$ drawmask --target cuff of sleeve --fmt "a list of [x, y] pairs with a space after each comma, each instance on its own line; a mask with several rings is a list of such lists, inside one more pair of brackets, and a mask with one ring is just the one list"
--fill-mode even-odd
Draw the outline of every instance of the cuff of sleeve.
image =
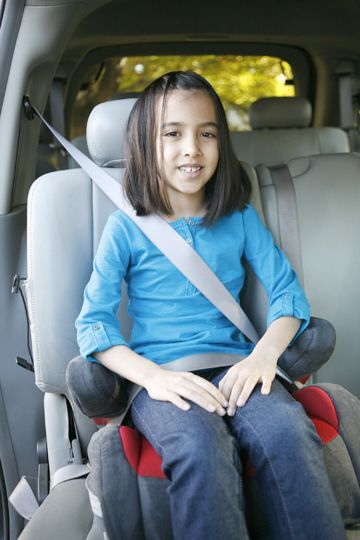
[[83, 357], [89, 361], [97, 363], [99, 362], [91, 355], [95, 352], [101, 352], [117, 345], [123, 345], [128, 346], [128, 344], [119, 332], [111, 326], [106, 328], [104, 324], [100, 322], [96, 322], [90, 326], [90, 327], [80, 349], [80, 352]]
[[298, 299], [292, 293], [285, 293], [270, 306], [267, 322], [268, 327], [273, 321], [282, 317], [294, 317], [301, 320], [301, 324], [296, 334], [290, 344], [290, 346], [307, 327], [310, 321], [310, 309], [309, 305], [306, 301]]

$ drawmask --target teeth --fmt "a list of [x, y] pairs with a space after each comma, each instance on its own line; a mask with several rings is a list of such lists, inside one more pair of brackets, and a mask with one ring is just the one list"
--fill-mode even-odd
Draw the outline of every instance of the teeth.
[[197, 172], [202, 168], [199, 166], [197, 167], [180, 167], [180, 171], [181, 170], [188, 173]]

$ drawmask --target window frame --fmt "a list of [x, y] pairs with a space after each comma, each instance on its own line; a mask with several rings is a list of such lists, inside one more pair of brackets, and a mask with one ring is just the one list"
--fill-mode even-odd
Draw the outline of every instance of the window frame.
[[310, 83], [313, 77], [313, 69], [309, 55], [303, 49], [279, 45], [259, 44], [207, 43], [196, 44], [192, 43], [170, 43], [146, 44], [137, 44], [109, 47], [92, 50], [78, 65], [69, 81], [66, 93], [65, 114], [65, 123], [69, 131], [77, 94], [83, 83], [85, 74], [96, 64], [109, 58], [125, 56], [146, 56], [155, 55], [159, 56], [180, 55], [203, 55], [210, 54], [256, 56], [272, 56], [277, 57], [289, 63], [293, 72], [296, 96], [305, 97], [313, 103], [313, 96], [310, 89], [315, 85]]

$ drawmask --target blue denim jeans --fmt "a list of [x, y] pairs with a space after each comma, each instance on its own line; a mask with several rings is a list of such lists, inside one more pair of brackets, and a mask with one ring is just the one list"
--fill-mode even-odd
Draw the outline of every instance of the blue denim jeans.
[[[256, 471], [256, 478], [262, 492], [263, 505], [274, 540], [342, 540], [346, 538], [341, 516], [324, 466], [322, 444], [311, 421], [300, 406], [276, 379], [270, 394], [263, 396], [258, 385], [244, 407], [237, 409], [233, 417], [216, 415], [207, 411], [192, 402], [190, 410], [184, 411], [170, 403], [151, 399], [145, 389], [138, 394], [131, 407], [131, 417], [135, 426], [153, 446], [162, 458], [164, 472], [171, 482], [169, 492], [174, 540], [244, 540], [250, 538], [244, 516], [245, 505], [242, 480], [242, 466], [239, 456], [240, 449], [246, 451]], [[196, 373], [209, 379], [216, 387], [228, 368], [220, 368]]]

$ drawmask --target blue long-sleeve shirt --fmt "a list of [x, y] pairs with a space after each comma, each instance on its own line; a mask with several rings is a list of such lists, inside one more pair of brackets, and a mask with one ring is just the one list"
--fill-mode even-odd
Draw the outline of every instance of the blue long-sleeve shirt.
[[[192, 354], [213, 352], [248, 355], [254, 347], [234, 325], [212, 305], [152, 243], [125, 214], [118, 210], [110, 216], [104, 229], [94, 261], [92, 274], [84, 293], [84, 301], [81, 312], [76, 321], [77, 334], [81, 355], [93, 361], [92, 353], [103, 351], [115, 345], [126, 345], [139, 354], [159, 364]], [[272, 237], [250, 204], [243, 212], [237, 211], [220, 219], [210, 227], [202, 226], [202, 218], [180, 219], [170, 224], [192, 246], [212, 269], [234, 297], [238, 300], [245, 278], [242, 256], [247, 259], [267, 291], [269, 302], [267, 324], [283, 316], [293, 316], [302, 320], [299, 333], [307, 326], [310, 316], [309, 305], [296, 276], [285, 256], [274, 243]], [[124, 339], [116, 316], [121, 297], [121, 283], [124, 278], [127, 283], [129, 299], [128, 311], [134, 322], [130, 343]]]

